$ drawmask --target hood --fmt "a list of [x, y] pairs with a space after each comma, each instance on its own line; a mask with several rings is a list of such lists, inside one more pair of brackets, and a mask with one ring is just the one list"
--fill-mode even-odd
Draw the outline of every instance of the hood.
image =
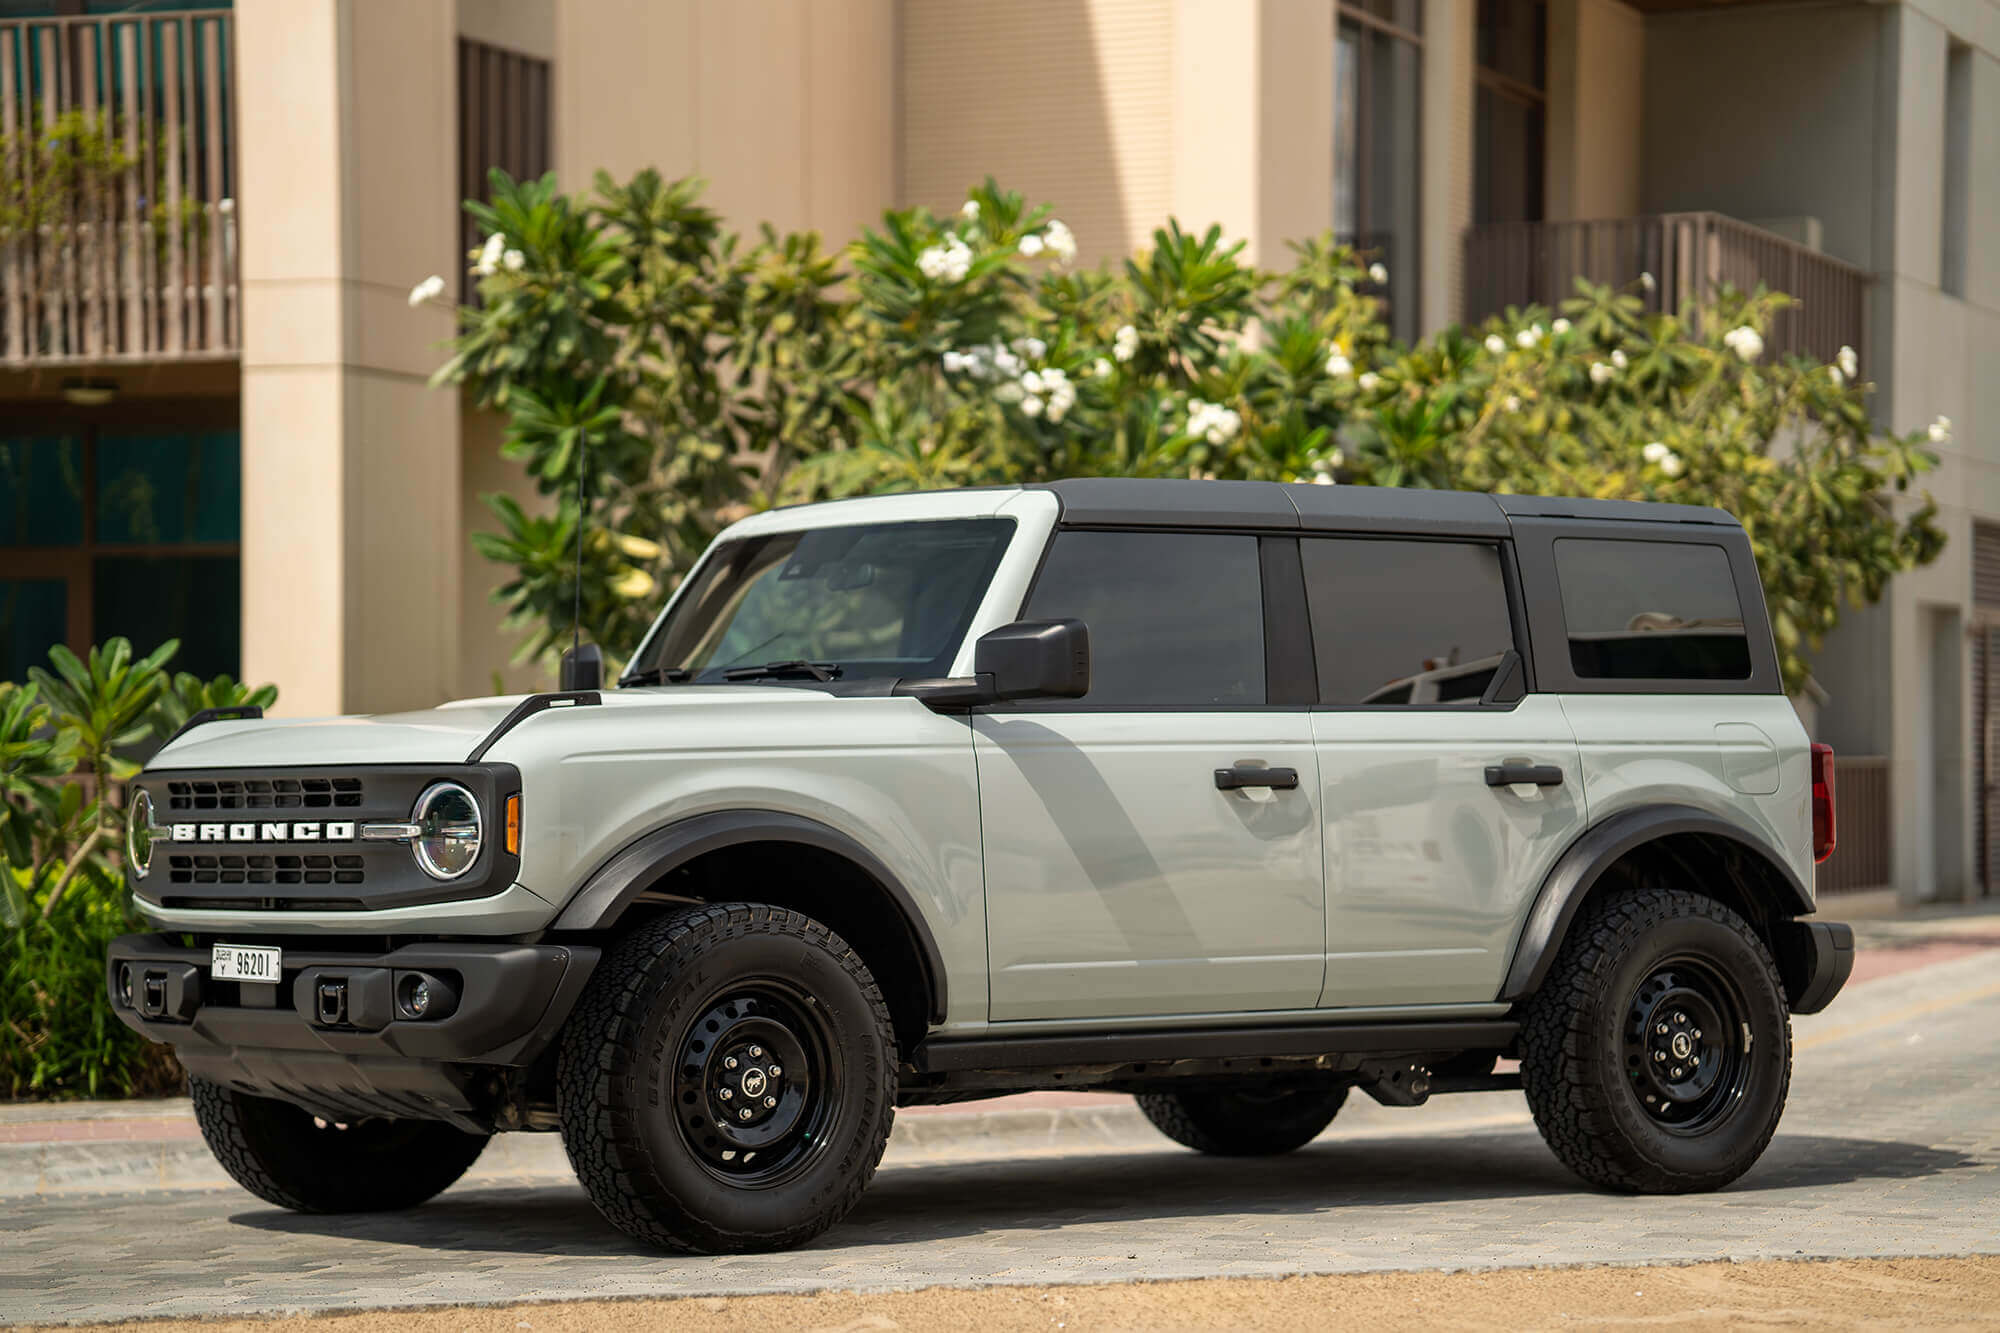
[[[383, 715], [220, 721], [204, 724], [162, 748], [147, 765], [147, 770], [402, 764], [450, 764], [463, 762], [527, 695], [514, 695], [453, 702], [432, 709]], [[766, 686], [724, 685], [663, 687], [602, 691], [603, 706], [618, 708], [681, 708], [755, 700], [769, 704], [804, 703], [821, 697], [806, 691]]]

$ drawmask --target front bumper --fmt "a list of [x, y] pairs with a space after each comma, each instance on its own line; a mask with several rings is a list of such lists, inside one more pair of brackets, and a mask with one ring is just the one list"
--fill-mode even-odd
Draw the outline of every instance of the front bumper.
[[1794, 920], [1781, 924], [1786, 937], [1781, 941], [1778, 956], [1792, 1014], [1818, 1013], [1828, 1006], [1850, 977], [1854, 960], [1854, 940], [1852, 928], [1844, 923]]
[[[207, 947], [186, 947], [168, 935], [133, 935], [115, 939], [108, 952], [106, 982], [113, 1010], [122, 1021], [151, 1040], [171, 1044], [190, 1074], [250, 1093], [291, 1101], [330, 1118], [381, 1115], [448, 1120], [467, 1128], [492, 1129], [503, 1069], [531, 1065], [549, 1046], [597, 963], [600, 950], [586, 946], [461, 942], [413, 944], [378, 952], [286, 944], [281, 981], [275, 985], [214, 980]], [[424, 973], [456, 1001], [421, 1019], [409, 1017], [397, 1006], [398, 983], [406, 973]], [[339, 1006], [328, 1006], [321, 996], [338, 993]]]

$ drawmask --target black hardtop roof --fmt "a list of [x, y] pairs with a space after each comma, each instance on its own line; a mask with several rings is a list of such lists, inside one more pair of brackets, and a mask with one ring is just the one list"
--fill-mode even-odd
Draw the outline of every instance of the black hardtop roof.
[[1075, 526], [1269, 528], [1362, 532], [1375, 531], [1497, 537], [1508, 537], [1514, 517], [1740, 527], [1735, 517], [1718, 508], [1636, 501], [1484, 494], [1475, 492], [1293, 483], [1100, 477], [1067, 479], [1026, 487], [1055, 493], [1062, 507], [1062, 523]]

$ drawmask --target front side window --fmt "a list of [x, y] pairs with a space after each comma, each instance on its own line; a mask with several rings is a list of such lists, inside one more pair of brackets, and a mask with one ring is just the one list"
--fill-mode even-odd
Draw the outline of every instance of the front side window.
[[1741, 680], [1751, 676], [1751, 661], [1743, 613], [1727, 555], [1720, 546], [1679, 542], [1564, 539], [1555, 542], [1555, 556], [1573, 671], [1583, 679]]
[[1258, 538], [1223, 534], [1073, 532], [1057, 534], [1024, 613], [1028, 620], [1075, 618], [1085, 621], [1091, 642], [1091, 686], [1084, 705], [1147, 707], [1239, 707], [1261, 705], [1266, 699], [1263, 610]]
[[1475, 705], [1482, 700], [1514, 644], [1504, 577], [1495, 546], [1465, 543], [1305, 537], [1301, 545], [1321, 704], [1342, 706]]
[[683, 672], [696, 682], [720, 682], [729, 670], [803, 661], [831, 668], [838, 679], [931, 677], [946, 674], [1016, 526], [1011, 519], [981, 518], [831, 527], [732, 540], [711, 551], [669, 616], [632, 661], [633, 673], [658, 668]]

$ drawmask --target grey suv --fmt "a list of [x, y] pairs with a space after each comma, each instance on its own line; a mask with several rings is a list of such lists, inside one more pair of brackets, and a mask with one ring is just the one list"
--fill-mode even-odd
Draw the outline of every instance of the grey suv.
[[1657, 505], [1281, 484], [1097, 479], [849, 501], [762, 513], [725, 531], [662, 612], [616, 689], [584, 688], [361, 719], [198, 718], [132, 784], [131, 890], [160, 933], [121, 938], [108, 959], [109, 996], [124, 1022], [179, 1051], [206, 1138], [235, 1179], [267, 1201], [308, 1212], [408, 1207], [450, 1185], [498, 1130], [559, 1130], [582, 1183], [611, 1222], [649, 1243], [709, 1252], [796, 1245], [838, 1222], [876, 1170], [896, 1108], [1051, 1087], [1127, 1090], [1164, 1134], [1208, 1154], [1280, 1154], [1313, 1140], [1355, 1088], [1396, 1106], [1451, 1092], [1521, 1088], [1556, 1155], [1591, 1184], [1641, 1193], [1715, 1189], [1746, 1171], [1775, 1133], [1790, 1079], [1789, 1015], [1822, 1009], [1849, 975], [1852, 933], [1814, 918], [1813, 863], [1833, 846], [1832, 755], [1810, 743], [1783, 692], [1749, 540], [1724, 512]]

